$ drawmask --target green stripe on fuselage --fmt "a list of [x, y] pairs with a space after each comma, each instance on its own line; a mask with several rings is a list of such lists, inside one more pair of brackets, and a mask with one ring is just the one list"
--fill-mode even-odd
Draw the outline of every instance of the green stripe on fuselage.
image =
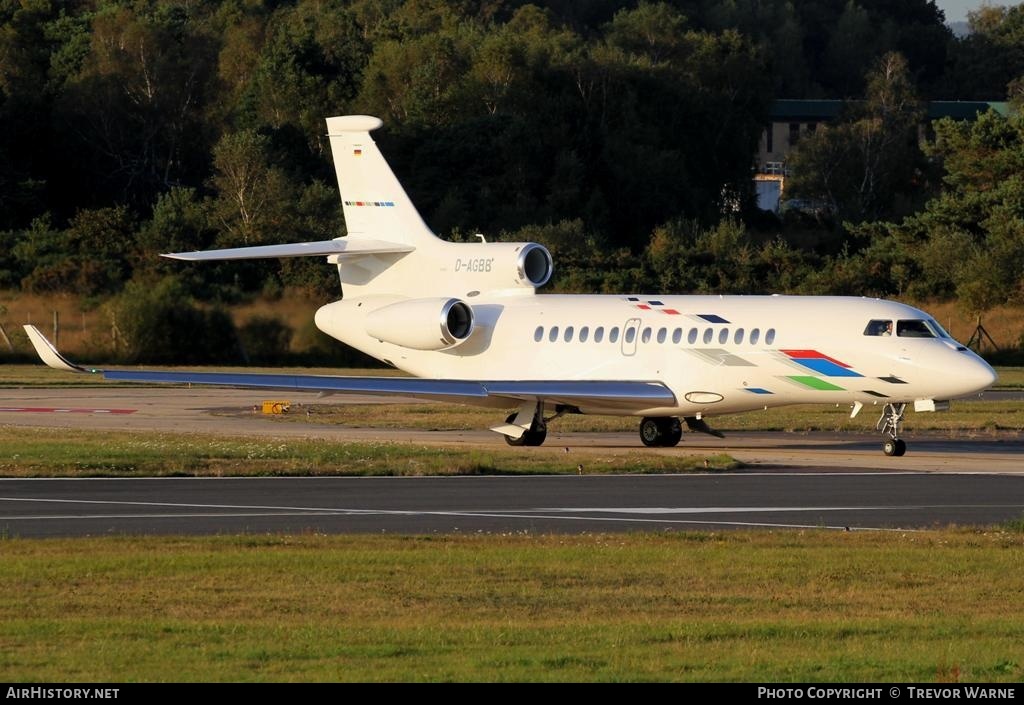
[[845, 389], [821, 378], [812, 376], [788, 376], [789, 379], [808, 388], [825, 391], [843, 391]]

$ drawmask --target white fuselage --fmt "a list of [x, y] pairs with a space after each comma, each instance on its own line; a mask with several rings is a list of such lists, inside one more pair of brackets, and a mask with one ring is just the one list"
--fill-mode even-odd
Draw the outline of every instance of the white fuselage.
[[[378, 296], [346, 299], [326, 305], [317, 312], [317, 325], [327, 334], [415, 376], [438, 379], [507, 380], [641, 380], [664, 383], [675, 395], [678, 405], [628, 412], [646, 416], [693, 416], [723, 414], [800, 403], [880, 404], [957, 398], [991, 386], [996, 375], [982, 359], [950, 338], [924, 312], [900, 303], [868, 298], [777, 296], [643, 296], [535, 295], [531, 293], [462, 299], [472, 306], [476, 324], [467, 341], [441, 351], [414, 350], [372, 338], [363, 331], [365, 315], [402, 297]], [[901, 321], [929, 322], [938, 335], [923, 338], [897, 334]], [[868, 334], [868, 325], [882, 321], [894, 325], [892, 334]], [[581, 408], [582, 413], [623, 413], [615, 408]]]

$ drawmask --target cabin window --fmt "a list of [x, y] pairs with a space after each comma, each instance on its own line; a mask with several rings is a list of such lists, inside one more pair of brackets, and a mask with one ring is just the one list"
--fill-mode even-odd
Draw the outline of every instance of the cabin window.
[[923, 320], [899, 320], [897, 323], [897, 337], [936, 338], [937, 334], [928, 326], [928, 322]]
[[765, 345], [771, 345], [774, 343], [776, 332], [774, 328], [771, 328], [766, 331], [765, 338]]
[[619, 335], [619, 330], [617, 326], [611, 328], [609, 334], [609, 342], [614, 344], [618, 341]]
[[603, 326], [600, 326], [595, 329], [594, 336], [594, 343], [601, 343], [603, 339], [604, 335], [604, 330]]
[[540, 342], [543, 338], [543, 334], [544, 330], [543, 326], [538, 326], [535, 331], [534, 338], [535, 342]]
[[648, 327], [643, 330], [642, 334], [641, 339], [643, 343], [649, 343], [651, 339], [652, 332], [651, 328]]
[[744, 339], [744, 328], [739, 328], [735, 331], [734, 338], [734, 344], [738, 345], [742, 344]]
[[682, 329], [678, 328], [673, 330], [672, 339], [673, 344], [679, 344], [682, 339]]
[[760, 330], [757, 328], [753, 328], [750, 334], [749, 341], [750, 345], [755, 345], [758, 343], [760, 336]]
[[559, 330], [558, 326], [554, 326], [550, 329], [548, 338], [550, 342], [557, 342]]
[[870, 320], [864, 331], [864, 336], [892, 336], [892, 320]]
[[657, 342], [662, 345], [666, 340], [667, 334], [667, 330], [664, 328], [660, 328], [657, 335]]
[[703, 338], [703, 343], [707, 344], [711, 343], [713, 338], [713, 329], [708, 328], [704, 331]]
[[589, 329], [586, 325], [580, 329], [578, 339], [582, 343], [586, 342], [589, 336]]
[[636, 327], [629, 327], [625, 332], [625, 342], [628, 344], [632, 344], [636, 337]]
[[729, 339], [729, 333], [728, 329], [724, 328], [719, 331], [718, 340], [719, 344], [726, 344]]
[[695, 328], [691, 328], [688, 334], [688, 338], [687, 339], [689, 344], [695, 344], [697, 340], [698, 334], [698, 330]]
[[574, 334], [574, 330], [573, 326], [568, 326], [565, 330], [564, 334], [564, 338], [563, 338], [565, 342], [571, 342]]

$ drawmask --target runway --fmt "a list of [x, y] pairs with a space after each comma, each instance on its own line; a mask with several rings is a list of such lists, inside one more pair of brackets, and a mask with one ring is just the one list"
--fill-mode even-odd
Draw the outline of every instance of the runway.
[[1024, 478], [1004, 475], [864, 474], [795, 474], [374, 478], [213, 478], [0, 480], [0, 529], [7, 538], [135, 534], [193, 534], [291, 532], [346, 533], [564, 533], [687, 530], [761, 527], [908, 530], [949, 525], [988, 525], [1024, 517]]

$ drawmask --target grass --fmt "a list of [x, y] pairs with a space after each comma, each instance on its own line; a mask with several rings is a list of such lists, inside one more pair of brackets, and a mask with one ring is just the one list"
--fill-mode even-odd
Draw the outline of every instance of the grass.
[[75, 540], [0, 540], [0, 680], [9, 681], [693, 681], [1020, 681], [1024, 676], [1024, 574], [1020, 570], [1024, 533], [1001, 531], [945, 530], [920, 533], [740, 532], [557, 536], [518, 535], [422, 537], [330, 536], [113, 537]]
[[[471, 430], [489, 427], [504, 417], [504, 413], [489, 409], [440, 403], [408, 403], [404, 404], [316, 404], [292, 407], [292, 413], [274, 417], [274, 421], [331, 424], [379, 428], [402, 428], [422, 430]], [[851, 419], [849, 406], [799, 405], [746, 413], [709, 417], [709, 425], [724, 432], [745, 431], [782, 431], [787, 432], [832, 431], [858, 432], [871, 431], [882, 407], [867, 407], [855, 418]], [[909, 431], [940, 431], [952, 434], [1007, 431], [1020, 432], [1024, 429], [1024, 405], [1017, 401], [961, 401], [954, 401], [950, 412], [906, 414], [904, 427]], [[558, 432], [636, 432], [638, 419], [634, 417], [612, 417], [567, 415], [553, 422], [550, 428]]]
[[587, 474], [612, 473], [653, 473], [732, 470], [741, 465], [727, 455], [651, 454], [638, 447], [637, 452], [580, 458], [555, 448], [481, 449], [429, 447], [410, 443], [326, 443], [318, 439], [260, 440], [191, 434], [145, 433], [61, 429], [59, 441], [54, 438], [53, 430], [0, 426], [0, 477], [261, 476], [380, 475], [575, 474], [582, 459]]

